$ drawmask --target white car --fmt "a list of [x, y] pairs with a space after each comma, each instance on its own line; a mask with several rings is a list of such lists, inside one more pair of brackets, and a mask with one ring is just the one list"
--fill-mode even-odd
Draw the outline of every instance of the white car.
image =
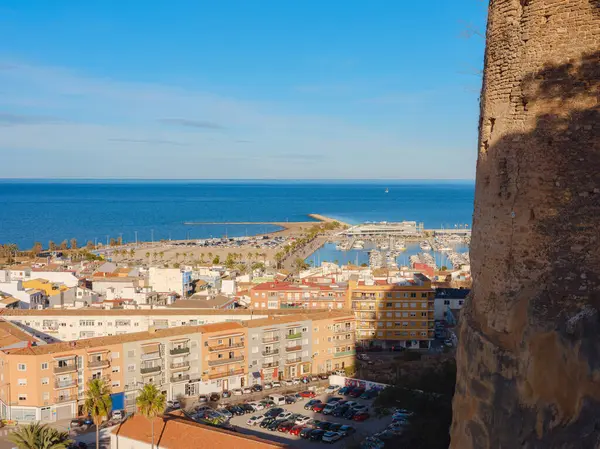
[[348, 407], [353, 408], [360, 405], [362, 405], [355, 401], [349, 401], [345, 403], [343, 404]]
[[252, 392], [251, 388], [247, 387], [244, 387], [242, 391], [243, 391], [243, 394], [251, 394]]
[[266, 390], [273, 388], [273, 385], [270, 383], [266, 383], [263, 385], [263, 389]]
[[277, 417], [278, 421], [280, 418], [281, 420], [290, 418], [290, 417], [294, 414], [288, 411], [283, 411], [285, 412], [281, 412]]
[[352, 409], [358, 413], [366, 413], [370, 410], [369, 409], [366, 405], [357, 405], [352, 407]]
[[296, 425], [306, 425], [313, 419], [307, 416], [302, 415], [298, 417], [295, 422]]
[[289, 386], [293, 385], [293, 384], [292, 380], [284, 380], [282, 381], [283, 385]]
[[243, 393], [243, 391], [242, 390], [238, 388], [239, 389], [234, 389], [232, 390], [232, 394], [238, 396], [238, 395], [242, 395]]
[[281, 383], [278, 381], [274, 381], [272, 384], [273, 388], [280, 387], [281, 387]]
[[333, 443], [341, 439], [342, 438], [342, 434], [338, 432], [330, 431], [328, 431], [323, 435], [322, 440], [323, 442], [328, 443]]
[[295, 378], [293, 379], [292, 380], [292, 384], [295, 385], [299, 385], [301, 381], [299, 380], [301, 379]]
[[260, 424], [265, 418], [265, 416], [263, 415], [257, 415], [259, 416], [254, 416], [248, 419], [247, 422], [248, 425], [253, 426]]
[[334, 385], [330, 385], [325, 389], [325, 393], [332, 393], [336, 392], [339, 388], [338, 387]]
[[259, 411], [264, 409], [265, 408], [263, 404], [259, 402], [256, 401], [248, 403], [255, 411]]
[[167, 401], [167, 407], [174, 410], [182, 408], [181, 407], [180, 403], [178, 400], [175, 400], [171, 401]]

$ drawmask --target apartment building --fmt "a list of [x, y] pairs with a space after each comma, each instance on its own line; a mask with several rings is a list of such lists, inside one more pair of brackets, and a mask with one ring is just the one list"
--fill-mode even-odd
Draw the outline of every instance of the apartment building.
[[321, 319], [314, 319], [312, 322], [313, 329], [312, 362], [312, 370], [313, 374], [327, 373], [335, 370], [347, 368], [355, 365], [355, 319], [352, 313], [344, 312], [346, 313], [340, 313], [336, 316], [325, 316]]
[[234, 310], [222, 309], [188, 309], [166, 308], [116, 309], [85, 308], [84, 309], [11, 310], [0, 309], [0, 318], [15, 323], [27, 330], [31, 331], [37, 336], [48, 341], [55, 339], [66, 341], [87, 338], [121, 335], [129, 333], [186, 326], [195, 326], [204, 324], [255, 319], [271, 316], [299, 315], [306, 312], [301, 310], [291, 309], [269, 310], [259, 311], [239, 309]]
[[246, 345], [247, 335], [247, 330], [241, 323], [218, 323], [202, 326], [202, 358], [201, 363], [203, 385], [199, 392], [221, 391], [247, 386], [247, 349]]
[[338, 309], [342, 309], [346, 306], [347, 284], [325, 283], [314, 283], [304, 282], [299, 284], [288, 282], [266, 282], [255, 286], [251, 290], [249, 308], [256, 309], [268, 309], [301, 308], [308, 310], [325, 309], [333, 310]]
[[183, 297], [186, 297], [192, 293], [193, 293], [192, 284], [192, 272], [183, 270], [178, 268], [166, 268], [150, 267], [149, 272], [149, 284], [155, 292], [166, 293], [174, 292]]
[[410, 348], [429, 348], [431, 342], [434, 338], [434, 301], [435, 293], [431, 285], [430, 279], [418, 273], [409, 278], [392, 283], [385, 280], [365, 281], [349, 281], [348, 299], [355, 314], [356, 320], [356, 333], [357, 345], [364, 347], [378, 346], [384, 348], [395, 346]]

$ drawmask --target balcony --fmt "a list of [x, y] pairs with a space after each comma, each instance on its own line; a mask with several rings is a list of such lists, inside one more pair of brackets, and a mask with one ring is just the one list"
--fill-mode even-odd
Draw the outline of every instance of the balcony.
[[263, 369], [278, 367], [279, 366], [279, 362], [270, 362], [268, 363], [263, 363], [262, 366]]
[[272, 343], [279, 342], [280, 338], [279, 336], [266, 336], [268, 337], [263, 337], [262, 342], [263, 344], [267, 344]]
[[171, 382], [180, 382], [189, 381], [190, 379], [190, 375], [186, 374], [184, 375], [171, 377]]
[[214, 379], [226, 377], [236, 375], [244, 374], [244, 369], [237, 369], [239, 370], [234, 370], [228, 371], [209, 374], [208, 377], [210, 379]]
[[287, 359], [285, 360], [285, 364], [293, 364], [298, 363], [302, 361], [302, 359], [301, 357], [297, 357], [293, 359]]
[[298, 339], [302, 338], [302, 334], [301, 332], [297, 332], [295, 333], [286, 335], [286, 339], [290, 340], [294, 339]]
[[226, 344], [228, 345], [208, 346], [209, 353], [210, 352], [215, 352], [228, 350], [245, 347], [244, 346], [244, 342], [237, 342], [239, 343]]
[[216, 366], [228, 364], [236, 363], [244, 361], [244, 356], [238, 356], [236, 357], [219, 359], [213, 360], [209, 360], [208, 363], [209, 366]]
[[174, 363], [170, 365], [171, 370], [177, 371], [180, 370], [185, 370], [189, 369], [190, 365], [190, 363], [188, 362], [182, 362], [180, 363]]
[[144, 366], [140, 367], [140, 371], [142, 375], [148, 374], [157, 373], [161, 371], [161, 366], [157, 366], [143, 367]]
[[190, 348], [188, 347], [182, 347], [178, 348], [173, 348], [169, 351], [170, 355], [174, 356], [177, 355], [189, 354], [190, 350]]
[[354, 339], [341, 339], [337, 340], [334, 340], [333, 342], [334, 346], [346, 345], [344, 346], [346, 346], [350, 344], [354, 344]]
[[157, 351], [155, 351], [141, 354], [141, 360], [150, 360], [157, 359], [161, 358], [161, 354], [159, 350]]
[[77, 371], [77, 366], [74, 364], [68, 364], [70, 365], [62, 366], [55, 366], [53, 370], [54, 374], [63, 374]]
[[346, 327], [342, 328], [336, 328], [334, 329], [334, 333], [338, 334], [343, 333], [350, 333], [354, 332], [354, 328], [352, 327]]
[[62, 381], [56, 381], [54, 384], [54, 389], [60, 389], [69, 388], [73, 387], [77, 385], [77, 380], [75, 379], [70, 379], [72, 380]]
[[64, 396], [59, 396], [55, 397], [55, 403], [62, 403], [67, 402], [74, 401], [77, 399], [75, 395], [62, 395]]
[[285, 350], [287, 351], [285, 352], [293, 352], [302, 350], [302, 346], [301, 345], [297, 345], [295, 346], [286, 346]]
[[264, 356], [277, 355], [279, 354], [279, 349], [273, 349], [275, 350], [267, 351], [262, 351], [262, 355]]
[[107, 368], [111, 365], [109, 360], [94, 360], [88, 362], [88, 368], [93, 369], [100, 369]]
[[352, 356], [356, 354], [355, 350], [350, 350], [352, 351], [348, 351], [338, 352], [334, 353], [334, 357], [339, 357]]

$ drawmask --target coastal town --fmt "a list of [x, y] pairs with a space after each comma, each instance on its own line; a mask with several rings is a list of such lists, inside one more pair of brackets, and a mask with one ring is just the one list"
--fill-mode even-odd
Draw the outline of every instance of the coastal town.
[[[358, 375], [382, 382], [385, 364], [376, 372], [368, 372], [377, 355], [405, 351], [434, 356], [452, 351], [457, 342], [454, 329], [470, 287], [470, 267], [467, 260], [441, 268], [431, 254], [451, 252], [450, 244], [468, 244], [469, 230], [426, 230], [415, 222], [371, 223], [353, 226], [320, 216], [316, 222], [281, 224], [282, 231], [256, 236], [177, 241], [95, 244], [79, 248], [73, 240], [69, 245], [36, 245], [28, 252], [5, 244], [0, 272], [0, 376], [0, 411], [6, 423], [78, 423], [86, 414], [86, 391], [90, 381], [101, 380], [110, 391], [112, 413], [104, 418], [112, 430], [121, 418], [136, 413], [138, 396], [149, 385], [155, 386], [171, 406], [173, 425], [218, 424], [226, 432], [235, 420], [210, 418], [197, 404], [207, 398], [218, 397], [222, 407], [233, 398], [256, 395], [265, 390], [309, 391], [313, 394], [346, 386], [346, 380]], [[326, 243], [342, 251], [360, 249], [369, 253], [369, 263], [347, 265], [323, 260], [318, 266], [307, 262]], [[397, 262], [406, 245], [417, 245], [419, 255], [411, 256], [408, 266]], [[392, 363], [384, 358], [377, 363]]]

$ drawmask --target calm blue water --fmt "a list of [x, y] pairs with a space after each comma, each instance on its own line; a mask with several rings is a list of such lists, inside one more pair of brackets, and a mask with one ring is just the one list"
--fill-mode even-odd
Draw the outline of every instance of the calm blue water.
[[[0, 243], [16, 243], [22, 248], [29, 248], [37, 240], [46, 246], [49, 239], [57, 242], [75, 237], [81, 245], [88, 240], [106, 241], [107, 236], [117, 238], [121, 233], [124, 241], [134, 241], [136, 229], [140, 240], [150, 240], [153, 230], [154, 240], [167, 239], [198, 238], [227, 235], [233, 236], [272, 231], [275, 227], [262, 225], [242, 226], [207, 225], [203, 226], [185, 226], [185, 221], [307, 221], [306, 214], [317, 213], [336, 218], [346, 222], [418, 220], [424, 222], [426, 227], [452, 226], [457, 223], [471, 223], [474, 189], [474, 182], [357, 182], [261, 181], [25, 181], [1, 180], [0, 185]], [[389, 194], [383, 193], [387, 186]]]

